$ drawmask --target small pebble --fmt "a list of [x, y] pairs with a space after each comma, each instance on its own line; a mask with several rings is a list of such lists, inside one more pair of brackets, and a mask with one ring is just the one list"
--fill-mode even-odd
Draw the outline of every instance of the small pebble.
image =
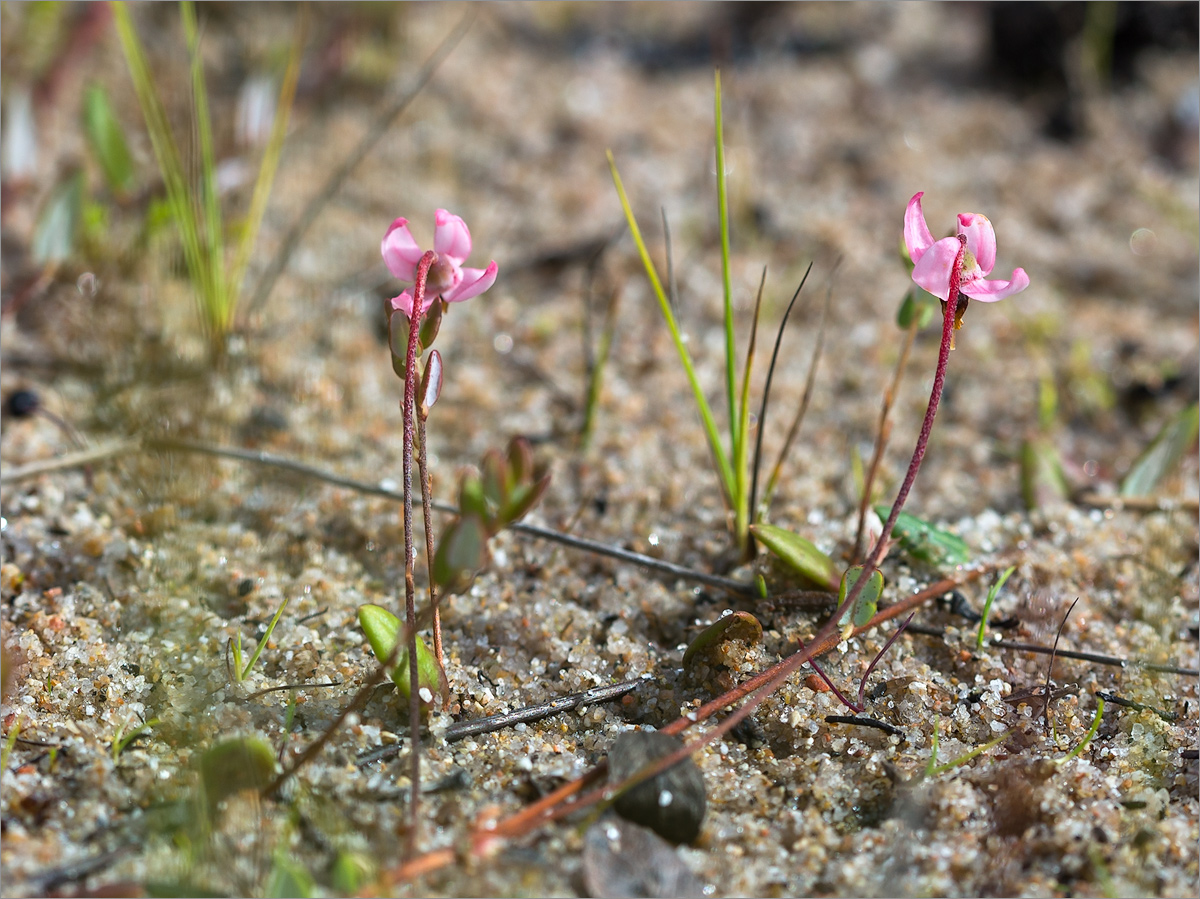
[[588, 895], [608, 899], [623, 899], [627, 897], [670, 897], [703, 895], [703, 886], [669, 843], [648, 829], [606, 814], [585, 833], [582, 863], [583, 876]]
[[[614, 804], [616, 811], [630, 821], [649, 827], [664, 838], [675, 843], [690, 843], [699, 835], [706, 808], [705, 785], [701, 774], [692, 758], [686, 758], [669, 769], [622, 793]], [[679, 738], [658, 732], [635, 731], [622, 734], [614, 743], [609, 754], [609, 781], [614, 786], [631, 777], [650, 764], [676, 751], [684, 744]]]

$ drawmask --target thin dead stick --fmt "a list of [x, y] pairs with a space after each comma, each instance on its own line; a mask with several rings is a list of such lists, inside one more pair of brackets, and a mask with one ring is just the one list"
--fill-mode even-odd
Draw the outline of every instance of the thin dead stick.
[[[750, 584], [696, 570], [619, 547], [522, 522], [517, 522], [508, 526], [508, 530], [528, 536], [556, 542], [568, 547], [612, 558], [684, 580], [718, 588], [740, 595], [755, 597], [759, 595], [756, 589]], [[153, 450], [189, 452], [268, 466], [314, 478], [332, 485], [396, 501], [403, 501], [403, 492], [338, 475], [308, 464], [265, 452], [173, 439], [151, 438], [142, 442], [143, 448]], [[457, 507], [431, 500], [430, 507], [435, 511], [458, 515]]]
[[876, 441], [871, 462], [864, 481], [855, 540], [851, 558], [857, 563], [861, 556], [866, 517], [874, 481], [891, 433], [891, 425], [889, 417], [914, 341], [918, 326], [918, 316], [914, 313], [905, 337], [905, 341], [890, 384], [884, 395], [877, 428]]
[[[787, 323], [814, 264], [810, 262], [782, 317], [776, 337], [762, 395], [758, 419], [758, 426], [750, 487], [751, 491], [749, 509], [752, 517], [756, 515], [759, 475], [762, 458], [762, 446], [766, 423], [766, 416], [771, 389], [780, 349]], [[813, 364], [810, 362], [810, 375], [814, 373]]]
[[[1159, 673], [1165, 673], [1186, 676], [1200, 676], [1200, 669], [1189, 668], [1084, 651], [1059, 649], [1056, 653], [1059, 657], [1122, 668], [1138, 668]], [[1055, 651], [1052, 647], [1039, 644], [1007, 641], [997, 638], [984, 644], [990, 647], [1043, 654], [1049, 654]], [[906, 630], [916, 634], [945, 638], [947, 633], [943, 628], [912, 624]]]
[[[444, 739], [448, 744], [470, 737], [487, 734], [520, 724], [534, 722], [585, 705], [611, 701], [629, 694], [648, 679], [648, 675], [639, 679], [613, 684], [607, 684], [515, 710], [482, 718], [456, 722], [446, 729]], [[356, 759], [360, 765], [388, 759], [398, 754], [401, 748], [398, 744], [386, 746], [363, 753]]]
[[472, 8], [437, 46], [418, 72], [413, 84], [383, 109], [368, 132], [345, 160], [330, 176], [321, 189], [308, 203], [299, 217], [287, 231], [275, 255], [261, 277], [247, 306], [247, 312], [252, 315], [258, 312], [265, 303], [301, 239], [322, 210], [341, 188], [345, 181], [388, 131], [394, 122], [407, 108], [433, 77], [437, 70], [454, 49], [473, 23], [476, 13]]
[[0, 474], [0, 483], [6, 484], [15, 483], [37, 477], [43, 474], [55, 471], [83, 466], [138, 450], [142, 442], [136, 439], [116, 440], [90, 449], [29, 463], [15, 467], [6, 467]]
[[1055, 639], [1047, 668], [1045, 687], [1044, 721], [1045, 733], [1049, 734], [1051, 729], [1050, 714], [1050, 708], [1052, 697], [1052, 674], [1054, 662], [1058, 651], [1058, 646], [1063, 630], [1068, 619], [1079, 599], [1077, 596], [1064, 615], [1057, 630]]
[[790, 428], [764, 491], [764, 503], [769, 504], [784, 465], [807, 412], [815, 386], [815, 377], [823, 349], [825, 331], [832, 294], [832, 278], [841, 262], [840, 258], [831, 273], [813, 352], [806, 377], [805, 387], [800, 406]]

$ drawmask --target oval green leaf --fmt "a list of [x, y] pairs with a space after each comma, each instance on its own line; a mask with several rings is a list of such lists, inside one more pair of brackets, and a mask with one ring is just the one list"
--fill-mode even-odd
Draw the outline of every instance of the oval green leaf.
[[764, 547], [775, 555], [804, 580], [820, 588], [832, 592], [836, 590], [840, 581], [840, 572], [833, 560], [805, 538], [779, 527], [762, 523], [751, 525], [749, 529]]
[[[968, 564], [971, 559], [970, 549], [962, 539], [946, 531], [928, 524], [915, 516], [901, 511], [896, 521], [893, 533], [910, 557], [935, 567], [952, 567]], [[881, 519], [886, 520], [892, 509], [886, 504], [879, 504], [874, 507]]]

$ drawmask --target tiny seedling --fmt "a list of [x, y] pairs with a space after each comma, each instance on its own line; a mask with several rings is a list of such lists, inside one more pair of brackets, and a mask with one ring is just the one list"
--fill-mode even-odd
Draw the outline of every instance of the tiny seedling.
[[1015, 566], [1010, 566], [998, 576], [996, 581], [989, 590], [985, 602], [976, 639], [977, 648], [982, 649], [984, 644], [987, 623], [992, 605], [1006, 581], [1015, 570]]
[[122, 752], [136, 739], [146, 731], [160, 723], [159, 718], [153, 718], [148, 721], [143, 722], [126, 732], [123, 725], [118, 726], [113, 738], [111, 748], [113, 763], [117, 762]]
[[931, 755], [924, 772], [925, 778], [931, 778], [945, 773], [963, 765], [1007, 740], [1012, 734], [1012, 730], [1007, 730], [985, 743], [981, 744], [955, 759], [940, 766], [936, 765], [938, 746], [938, 728], [936, 721], [931, 737]]
[[1102, 717], [1105, 704], [1103, 697], [1097, 696], [1097, 708], [1092, 722], [1089, 729], [1080, 743], [1063, 758], [1058, 760], [1058, 764], [1063, 764], [1080, 755], [1086, 748], [1094, 737], [1098, 730]]
[[275, 628], [289, 601], [286, 597], [282, 602], [272, 618], [261, 640], [257, 642], [255, 649], [248, 661], [243, 665], [242, 638], [240, 631], [230, 640], [229, 647], [232, 654], [232, 670], [235, 682], [240, 683], [246, 680], [270, 639]]

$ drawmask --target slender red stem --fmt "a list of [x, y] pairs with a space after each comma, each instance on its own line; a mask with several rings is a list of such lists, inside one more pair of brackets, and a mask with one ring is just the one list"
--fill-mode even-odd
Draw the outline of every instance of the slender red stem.
[[409, 856], [414, 855], [418, 844], [420, 787], [420, 688], [417, 649], [417, 628], [415, 598], [412, 480], [416, 409], [415, 404], [418, 377], [417, 360], [420, 351], [419, 334], [429, 269], [438, 260], [435, 251], [426, 251], [416, 268], [406, 361], [402, 415], [403, 423], [403, 516], [405, 551], [405, 606], [410, 685], [409, 698], [410, 745], [411, 767], [410, 826], [408, 837]]

